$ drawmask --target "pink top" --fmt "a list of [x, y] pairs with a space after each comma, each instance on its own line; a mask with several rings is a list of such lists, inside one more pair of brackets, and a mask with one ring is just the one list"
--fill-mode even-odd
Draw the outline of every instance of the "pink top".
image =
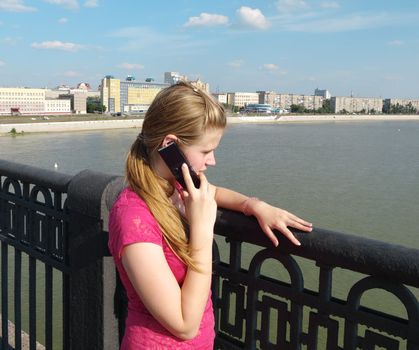
[[[190, 340], [181, 340], [170, 333], [156, 320], [152, 316], [142, 302], [132, 285], [124, 269], [121, 259], [123, 248], [130, 244], [144, 242], [152, 243], [162, 247], [167, 262], [176, 279], [181, 287], [185, 277], [187, 269], [185, 265], [171, 250], [163, 238], [162, 233], [155, 219], [152, 215], [144, 201], [130, 188], [126, 188], [121, 193], [114, 204], [109, 217], [109, 248], [113, 257], [122, 282], [126, 290], [128, 299], [128, 312], [124, 337], [121, 346], [121, 350], [162, 349], [213, 349], [214, 333], [214, 317], [210, 292], [197, 337]], [[149, 273], [156, 273], [154, 270]]]

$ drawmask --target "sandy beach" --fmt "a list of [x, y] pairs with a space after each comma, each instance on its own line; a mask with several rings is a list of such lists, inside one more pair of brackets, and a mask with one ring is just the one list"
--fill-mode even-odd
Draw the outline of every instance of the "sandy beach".
[[[64, 120], [58, 121], [52, 121], [54, 117], [47, 121], [46, 120], [34, 122], [19, 122], [3, 121], [0, 118], [0, 135], [9, 135], [14, 128], [16, 134], [26, 133], [49, 132], [61, 132], [76, 131], [97, 130], [130, 128], [141, 128], [143, 119], [118, 119], [90, 120], [86, 115], [86, 120], [68, 121]], [[276, 117], [252, 116], [243, 116], [237, 115], [228, 117], [228, 124], [245, 123], [302, 123], [325, 122], [354, 122], [377, 121], [407, 121], [405, 120], [419, 121], [419, 115], [280, 115]]]

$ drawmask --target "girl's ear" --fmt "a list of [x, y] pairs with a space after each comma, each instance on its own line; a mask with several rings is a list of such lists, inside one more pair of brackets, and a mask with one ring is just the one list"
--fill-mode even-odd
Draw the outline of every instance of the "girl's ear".
[[167, 134], [169, 135], [166, 135], [161, 144], [161, 147], [165, 147], [169, 144], [176, 141], [178, 139], [175, 135], [171, 134]]

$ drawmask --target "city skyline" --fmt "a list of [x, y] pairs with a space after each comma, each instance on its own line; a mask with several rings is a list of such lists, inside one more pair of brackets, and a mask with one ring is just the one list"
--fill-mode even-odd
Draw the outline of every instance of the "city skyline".
[[80, 82], [87, 82], [95, 89], [105, 75], [109, 74], [122, 79], [128, 75], [133, 75], [140, 81], [150, 77], [162, 83], [164, 71], [177, 71], [193, 80], [198, 78], [209, 83], [212, 92], [271, 90], [281, 92], [312, 94], [315, 88], [327, 89], [335, 96], [418, 98], [419, 71], [416, 63], [419, 58], [419, 3], [411, 0], [400, 2], [384, 0], [360, 1], [306, 1], [300, 0], [250, 1], [155, 1], [151, 3], [128, 2], [122, 6], [116, 1], [106, 2], [99, 0], [0, 0], [0, 86], [54, 87], [61, 84], [74, 85]]

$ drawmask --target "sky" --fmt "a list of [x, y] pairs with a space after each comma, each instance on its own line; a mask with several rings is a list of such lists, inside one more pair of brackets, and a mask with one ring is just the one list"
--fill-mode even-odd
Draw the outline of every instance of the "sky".
[[139, 82], [151, 77], [157, 82], [163, 82], [165, 71], [174, 71], [209, 83], [211, 92], [254, 92], [260, 90], [299, 94], [313, 94], [315, 88], [326, 89], [334, 96], [344, 96], [419, 99], [419, 0], [225, 0], [142, 0], [0, 0], [0, 86], [54, 87], [64, 85], [74, 86], [81, 82], [87, 82], [96, 90], [105, 74], [124, 80], [127, 75], [134, 75]]

